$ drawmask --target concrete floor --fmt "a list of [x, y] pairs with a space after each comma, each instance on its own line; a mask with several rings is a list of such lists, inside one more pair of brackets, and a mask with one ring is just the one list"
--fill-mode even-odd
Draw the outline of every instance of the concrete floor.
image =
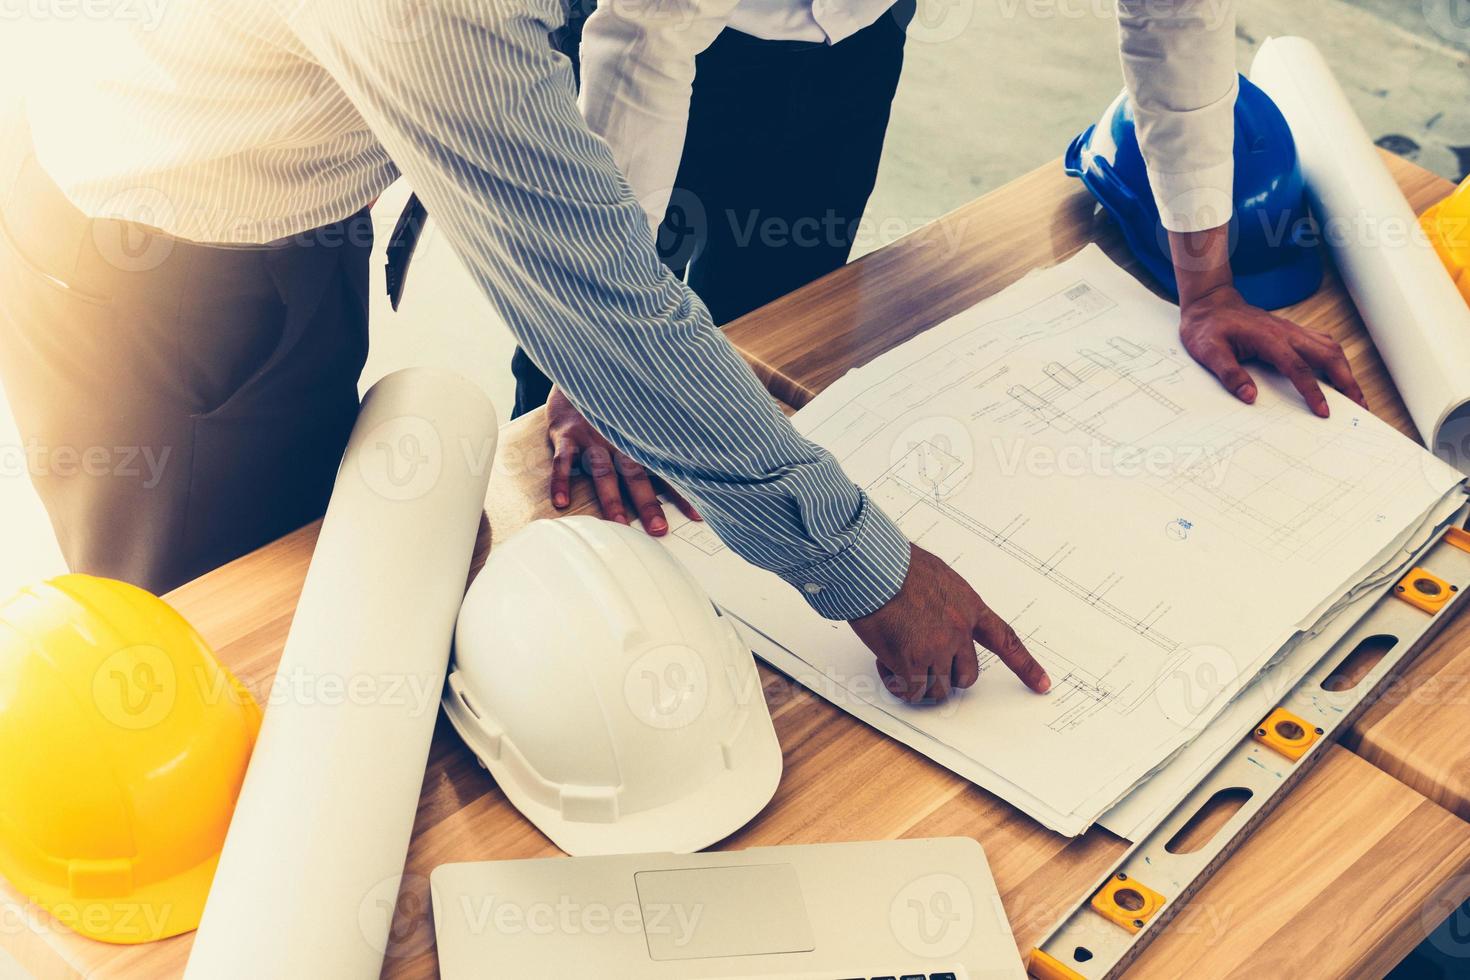
[[[1111, 0], [920, 0], [920, 10], [949, 8], [958, 36], [929, 43], [913, 34], [878, 184], [868, 214], [876, 235], [862, 245], [874, 248], [897, 236], [876, 233], [879, 221], [915, 227], [1062, 154], [1070, 140], [1098, 118], [1122, 86]], [[1470, 25], [1455, 44], [1406, 12], [1420, 5], [1399, 0], [1238, 0], [1238, 64], [1245, 72], [1261, 42], [1272, 35], [1301, 34], [1320, 45], [1374, 138], [1446, 177], [1458, 178], [1470, 168]], [[1426, 9], [1451, 0], [1423, 0]], [[946, 38], [947, 29], [933, 29], [935, 38]]]
[[[921, 15], [911, 36], [905, 69], [877, 187], [859, 238], [858, 254], [867, 252], [1061, 154], [1070, 138], [1095, 119], [1121, 85], [1111, 0], [921, 0]], [[1244, 69], [1260, 41], [1273, 34], [1303, 33], [1322, 46], [1374, 138], [1447, 177], [1458, 178], [1470, 167], [1470, 30], [1463, 0], [1240, 0], [1239, 63]], [[510, 409], [512, 388], [507, 366], [512, 344], [503, 323], [478, 293], [432, 222], [401, 311], [392, 314], [376, 286], [373, 295], [373, 346], [364, 385], [399, 367], [428, 363], [453, 367], [480, 382], [503, 411]], [[44, 517], [24, 475], [5, 465], [0, 468], [0, 593], [62, 568]], [[19, 33], [8, 24], [0, 34], [0, 93], [12, 91], [4, 72], [24, 70]], [[377, 209], [380, 243], [391, 227], [408, 190], [400, 185], [387, 194]], [[0, 462], [14, 455], [20, 441], [0, 403]]]

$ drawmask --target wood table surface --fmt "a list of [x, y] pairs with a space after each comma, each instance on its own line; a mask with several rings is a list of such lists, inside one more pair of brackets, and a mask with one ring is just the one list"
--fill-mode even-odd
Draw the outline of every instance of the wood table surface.
[[[850, 368], [866, 362], [1007, 287], [1033, 269], [1062, 262], [1086, 246], [1096, 242], [1111, 259], [1153, 286], [1129, 251], [1117, 226], [1099, 210], [1080, 182], [1066, 175], [1059, 161], [1040, 168], [804, 288], [779, 299], [726, 327], [727, 334], [775, 396], [798, 409]], [[1279, 313], [1313, 329], [1325, 331], [1342, 343], [1373, 411], [1418, 441], [1419, 437], [1351, 301], [1330, 267], [1324, 287], [1313, 297]], [[1382, 154], [1414, 208], [1420, 212], [1452, 191], [1453, 184], [1395, 155]]]
[[[728, 333], [772, 391], [793, 406], [801, 407], [853, 364], [862, 364], [1010, 284], [1038, 265], [1062, 261], [1093, 241], [1137, 276], [1139, 268], [1114, 224], [1097, 211], [1090, 196], [1056, 164], [1038, 170], [801, 291], [778, 300], [729, 327]], [[1460, 617], [1345, 736], [1345, 744], [1426, 796], [1470, 821], [1470, 617]], [[1409, 437], [1422, 441], [1358, 314], [1332, 269], [1318, 295], [1281, 313], [1311, 328], [1329, 333], [1343, 345], [1373, 411]], [[1416, 211], [1422, 211], [1454, 190], [1454, 184], [1385, 151], [1384, 158]], [[923, 289], [905, 288], [919, 273], [922, 269]]]
[[[1240, 975], [1380, 976], [1470, 892], [1470, 824], [1345, 748], [1331, 747], [1286, 802], [1164, 930], [1132, 972], [1141, 977]], [[985, 847], [1021, 950], [1029, 950], [1059, 916], [1090, 891], [1127, 846], [1100, 828], [1071, 840], [1049, 832], [1002, 801], [875, 732], [762, 665], [766, 693], [784, 752], [786, 772], [775, 798], [759, 817], [719, 847], [957, 835], [974, 837]], [[921, 231], [737, 323], [729, 332], [781, 399], [799, 405], [840, 373], [1004, 286], [1029, 268], [1057, 261], [1093, 239], [1122, 259], [1108, 226], [1093, 220], [1090, 204], [1050, 166], [1013, 183], [942, 220], [952, 230], [934, 234], [950, 251], [936, 256]], [[441, 862], [555, 855], [557, 850], [513, 809], [442, 718], [436, 730], [384, 973], [395, 978], [436, 976], [426, 877]], [[258, 695], [269, 690], [315, 541], [315, 524], [190, 583], [168, 597], [215, 647], [223, 661]], [[169, 977], [183, 970], [192, 935], [140, 947], [109, 946], [77, 937], [8, 892], [0, 944], [37, 976]], [[474, 565], [478, 568], [492, 543], [539, 517], [554, 516], [544, 497], [549, 458], [541, 412], [504, 428]], [[1403, 409], [1334, 284], [1295, 314], [1344, 338], [1376, 411], [1403, 427]], [[1432, 180], [1416, 168], [1394, 165], [1418, 204], [1435, 189]], [[590, 492], [579, 485], [571, 512], [589, 512]], [[1433, 654], [1460, 630], [1448, 630]]]
[[1470, 821], [1470, 616], [1459, 616], [1442, 634], [1353, 726], [1343, 743], [1383, 770], [1463, 818]]

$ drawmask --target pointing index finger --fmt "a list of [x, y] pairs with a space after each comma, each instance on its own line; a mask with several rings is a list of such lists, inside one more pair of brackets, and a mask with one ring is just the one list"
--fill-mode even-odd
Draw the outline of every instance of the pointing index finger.
[[1051, 689], [1051, 681], [1044, 667], [1031, 655], [1013, 629], [991, 610], [981, 602], [973, 632], [973, 639], [994, 653], [1028, 688], [1038, 693], [1045, 693]]

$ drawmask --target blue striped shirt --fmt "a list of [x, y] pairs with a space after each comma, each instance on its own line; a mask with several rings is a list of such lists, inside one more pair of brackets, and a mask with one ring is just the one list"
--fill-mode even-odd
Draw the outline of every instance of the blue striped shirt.
[[564, 16], [559, 0], [171, 0], [155, 24], [112, 22], [89, 25], [91, 46], [70, 35], [69, 55], [31, 78], [26, 103], [39, 159], [72, 200], [88, 214], [140, 221], [195, 242], [259, 243], [305, 232], [357, 212], [403, 172], [524, 348], [600, 432], [625, 453], [687, 491], [726, 544], [750, 561], [783, 576], [828, 618], [849, 619], [872, 613], [898, 592], [908, 569], [909, 545], [890, 519], [851, 482], [831, 455], [798, 435], [720, 332], [702, 303], [659, 262], [647, 220], [603, 141], [589, 132], [578, 111], [571, 66], [547, 41]]

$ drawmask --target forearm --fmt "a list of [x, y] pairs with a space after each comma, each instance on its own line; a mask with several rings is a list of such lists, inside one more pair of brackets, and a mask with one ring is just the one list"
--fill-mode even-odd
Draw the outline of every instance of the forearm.
[[1229, 239], [1229, 224], [1198, 232], [1169, 232], [1169, 242], [1177, 280], [1180, 305], [1185, 308], [1207, 295], [1223, 287], [1233, 287]]
[[1232, 216], [1234, 108], [1239, 85], [1234, 56], [1235, 0], [1119, 0], [1119, 16], [1124, 77], [1134, 105], [1140, 147], [1148, 165], [1154, 194], [1166, 229], [1193, 233], [1226, 224]]
[[687, 130], [696, 57], [721, 33], [738, 0], [661, 0], [655, 3], [604, 3], [593, 12], [584, 27], [581, 51], [582, 77], [580, 104], [589, 128], [606, 141], [654, 230], [662, 222], [677, 175]]
[[833, 458], [798, 435], [711, 321], [705, 306], [663, 267], [655, 254], [650, 228], [604, 144], [587, 130], [575, 106], [569, 65], [551, 52], [545, 36], [561, 19], [557, 3], [429, 3], [418, 8], [417, 38], [405, 42], [357, 28], [367, 0], [318, 0], [299, 29], [316, 54], [330, 68], [441, 225], [471, 272], [531, 356], [615, 447], [686, 489], [727, 544], [744, 557], [787, 578], [825, 616], [851, 619], [871, 612], [898, 592], [908, 565], [908, 546], [889, 520], [846, 477]]

